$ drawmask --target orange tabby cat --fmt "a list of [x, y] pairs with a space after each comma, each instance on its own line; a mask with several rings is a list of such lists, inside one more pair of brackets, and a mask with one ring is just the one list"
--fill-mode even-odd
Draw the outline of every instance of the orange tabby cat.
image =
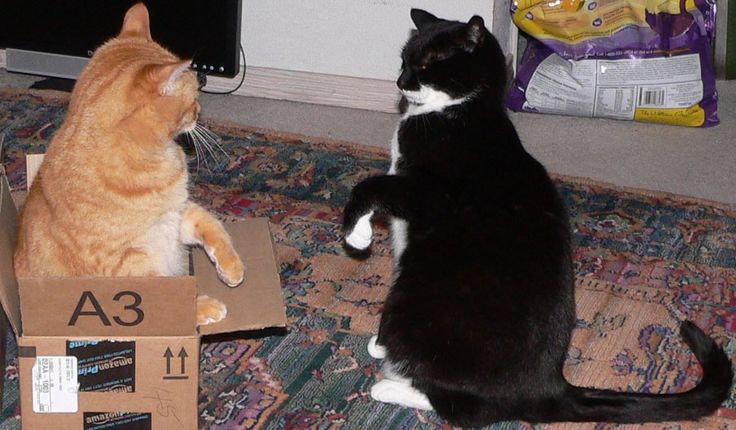
[[[153, 41], [150, 32], [148, 11], [142, 3], [128, 9], [120, 34], [98, 49], [76, 83], [64, 123], [54, 136], [22, 212], [14, 263], [17, 276], [168, 276], [183, 275], [188, 272], [187, 245], [202, 245], [213, 262], [222, 281], [231, 286], [241, 284], [244, 274], [244, 267], [222, 225], [205, 210], [188, 199], [188, 174], [184, 152], [172, 139], [180, 133], [191, 131], [195, 127], [200, 107], [197, 101], [198, 82], [186, 63]], [[227, 315], [224, 304], [206, 295], [197, 299], [197, 320], [201, 324], [219, 321]]]

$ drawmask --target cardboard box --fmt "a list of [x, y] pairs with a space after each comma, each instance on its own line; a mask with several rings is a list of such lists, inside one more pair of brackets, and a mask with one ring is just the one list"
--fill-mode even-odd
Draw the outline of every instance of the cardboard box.
[[[203, 251], [195, 249], [192, 254], [193, 276], [118, 278], [16, 278], [13, 271], [13, 254], [16, 238], [17, 212], [4, 171], [0, 165], [0, 301], [18, 340], [21, 412], [23, 429], [88, 430], [196, 429], [198, 413], [199, 345], [202, 335], [287, 326], [277, 265], [267, 219], [254, 219], [225, 225], [246, 267], [245, 283], [236, 288], [229, 288], [218, 279], [214, 268]], [[229, 315], [221, 322], [200, 327], [196, 325], [195, 299], [198, 294], [207, 294], [226, 303]], [[31, 170], [40, 163], [31, 158], [28, 164]]]

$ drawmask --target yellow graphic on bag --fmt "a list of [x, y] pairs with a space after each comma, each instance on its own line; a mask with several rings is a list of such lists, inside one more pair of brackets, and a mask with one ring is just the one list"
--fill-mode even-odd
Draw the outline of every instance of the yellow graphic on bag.
[[682, 15], [685, 20], [696, 7], [694, 0], [538, 0], [518, 0], [514, 2], [516, 9], [512, 16], [512, 20], [519, 28], [537, 39], [552, 38], [568, 43], [575, 43], [599, 37], [609, 37], [629, 26], [650, 27], [657, 33], [657, 15], [663, 13], [674, 15]]
[[677, 125], [697, 127], [703, 125], [705, 118], [705, 110], [697, 104], [686, 109], [668, 109], [646, 108], [636, 108], [634, 119], [637, 121], [658, 123], [672, 125]]

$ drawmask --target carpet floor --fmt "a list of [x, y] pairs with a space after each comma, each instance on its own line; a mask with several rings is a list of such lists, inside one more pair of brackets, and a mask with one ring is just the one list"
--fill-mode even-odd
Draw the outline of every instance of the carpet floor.
[[[443, 429], [449, 427], [434, 414], [373, 402], [367, 392], [381, 374], [379, 362], [367, 355], [366, 344], [376, 330], [391, 277], [391, 254], [387, 228], [377, 228], [372, 257], [363, 263], [346, 257], [340, 245], [340, 213], [353, 185], [364, 178], [387, 171], [388, 152], [351, 144], [244, 127], [232, 124], [208, 123], [208, 127], [222, 138], [223, 151], [207, 159], [191, 159], [192, 198], [226, 221], [248, 217], [269, 217], [275, 244], [290, 327], [285, 334], [204, 339], [201, 347], [199, 409], [200, 429]], [[643, 190], [626, 189], [577, 178], [555, 177], [572, 218], [577, 289], [578, 320], [564, 373], [573, 384], [639, 392], [668, 393], [690, 389], [699, 380], [700, 368], [678, 335], [678, 321], [691, 319], [724, 346], [732, 360], [736, 356], [736, 210], [729, 206]], [[14, 191], [25, 187], [24, 153], [41, 153], [66, 114], [67, 96], [56, 93], [0, 90], [0, 134], [6, 134], [2, 161]], [[19, 428], [16, 347], [11, 335], [9, 342], [0, 430]], [[736, 428], [736, 391], [715, 416], [693, 423], [673, 423], [639, 426], [648, 429]], [[602, 424], [561, 424], [540, 426], [519, 422], [505, 422], [488, 427], [495, 429], [602, 429], [615, 427]]]

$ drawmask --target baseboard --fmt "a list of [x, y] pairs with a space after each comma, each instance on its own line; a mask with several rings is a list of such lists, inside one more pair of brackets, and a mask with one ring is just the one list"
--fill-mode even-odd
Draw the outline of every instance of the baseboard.
[[719, 2], [717, 6], [716, 35], [714, 54], [714, 60], [716, 76], [717, 79], [731, 79], [736, 78], [736, 70], [729, 70], [734, 68], [736, 64], [736, 59], [729, 58], [729, 53], [736, 52], [736, 49], [728, 44], [730, 40], [736, 40], [736, 38], [728, 33], [736, 31], [729, 26], [729, 21], [736, 17], [733, 4], [730, 9], [727, 1], [723, 2]]
[[[246, 73], [244, 85], [234, 93], [239, 95], [352, 108], [393, 113], [397, 112], [397, 103], [399, 99], [399, 93], [395, 83], [391, 81], [314, 73], [248, 66]], [[242, 74], [232, 79], [213, 77], [209, 78], [205, 89], [209, 91], [228, 91], [238, 86]]]
[[[398, 92], [394, 82], [390, 81], [275, 69], [249, 66], [246, 71], [245, 80], [242, 87], [235, 91], [235, 95], [265, 98], [377, 111], [393, 113], [397, 112]], [[216, 92], [228, 91], [238, 86], [243, 75], [230, 79], [215, 77], [209, 77], [206, 90]], [[0, 68], [6, 68], [6, 54], [4, 49], [0, 49]]]

